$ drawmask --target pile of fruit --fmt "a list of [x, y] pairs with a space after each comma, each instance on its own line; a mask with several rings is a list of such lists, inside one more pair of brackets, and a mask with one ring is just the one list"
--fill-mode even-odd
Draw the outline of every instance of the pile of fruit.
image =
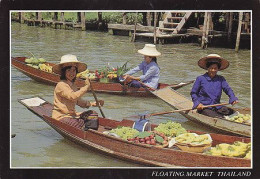
[[145, 131], [143, 132], [139, 132], [132, 138], [128, 138], [127, 140], [131, 142], [143, 144], [154, 145], [160, 147], [166, 147], [168, 144], [168, 137], [161, 133], [155, 131], [151, 132]]
[[135, 129], [128, 127], [120, 127], [120, 126], [116, 128], [111, 130], [109, 133], [113, 133], [117, 135], [122, 139], [127, 140], [128, 138], [132, 138], [140, 131], [138, 131]]
[[37, 69], [41, 68], [39, 66], [39, 64], [42, 64], [46, 62], [46, 60], [42, 58], [36, 59], [38, 58], [32, 57], [30, 58], [25, 59], [25, 61], [27, 65]]
[[92, 79], [96, 79], [97, 78], [95, 73], [88, 72], [90, 71], [88, 69], [84, 71], [77, 74], [78, 79], [79, 78], [86, 79], [87, 78]]
[[45, 71], [51, 73], [52, 73], [52, 66], [51, 66], [48, 64], [46, 64], [42, 63], [38, 65], [40, 69], [40, 70]]
[[251, 124], [251, 115], [247, 114], [243, 115], [245, 114], [240, 114], [232, 117], [228, 117], [225, 119], [229, 119], [228, 120], [236, 122], [241, 123]]
[[162, 133], [168, 137], [174, 137], [184, 133], [187, 133], [186, 129], [182, 127], [180, 123], [173, 122], [169, 120], [165, 123], [161, 123], [155, 128], [153, 129], [156, 131]]
[[181, 135], [180, 135], [176, 137], [175, 138], [176, 143], [187, 144], [194, 146], [203, 145], [207, 145], [212, 143], [212, 140], [209, 134], [204, 134], [200, 135], [193, 133], [186, 133]]
[[215, 156], [223, 156], [234, 157], [238, 157], [242, 158], [251, 159], [251, 143], [246, 143], [238, 141], [237, 141], [232, 144], [222, 143], [215, 146], [217, 147], [210, 147], [212, 148], [204, 153], [207, 154]]
[[129, 69], [126, 68], [127, 62], [120, 67], [117, 66], [116, 68], [112, 67], [109, 66], [109, 64], [103, 68], [99, 70], [96, 70], [95, 73], [96, 77], [100, 79], [103, 78], [107, 78], [111, 80], [113, 79], [117, 79], [120, 76], [127, 72]]

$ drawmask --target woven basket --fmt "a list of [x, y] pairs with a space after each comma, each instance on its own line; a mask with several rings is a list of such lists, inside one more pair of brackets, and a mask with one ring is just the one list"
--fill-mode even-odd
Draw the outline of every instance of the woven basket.
[[179, 143], [175, 143], [175, 145], [183, 151], [193, 152], [197, 153], [201, 153], [206, 149], [211, 147], [212, 146], [211, 142], [210, 144], [199, 145], [193, 146], [195, 145], [185, 144]]

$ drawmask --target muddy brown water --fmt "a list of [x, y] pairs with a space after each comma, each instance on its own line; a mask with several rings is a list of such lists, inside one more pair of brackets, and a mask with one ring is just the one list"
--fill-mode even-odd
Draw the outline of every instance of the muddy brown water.
[[[113, 158], [84, 148], [65, 139], [42, 120], [29, 111], [16, 100], [36, 96], [42, 97], [48, 101], [52, 102], [54, 86], [50, 86], [36, 82], [10, 66], [11, 74], [11, 118], [10, 122], [12, 134], [16, 134], [16, 137], [10, 139], [11, 145], [11, 167], [20, 168], [73, 167], [79, 168], [84, 167], [143, 167], [143, 166]], [[70, 53], [77, 55], [79, 60], [87, 63], [89, 69], [99, 69], [109, 64], [114, 67], [123, 65], [128, 60], [128, 67], [133, 67], [142, 61], [142, 56], [136, 52], [148, 42], [139, 41], [132, 43], [130, 37], [122, 36], [115, 36], [102, 32], [64, 30], [47, 28], [33, 27], [17, 23], [11, 23], [11, 56], [31, 56], [30, 52], [39, 58], [41, 57], [51, 62], [58, 63], [62, 55]], [[197, 61], [202, 57], [212, 53], [218, 54], [229, 60], [230, 64], [229, 68], [218, 73], [224, 76], [240, 101], [235, 107], [251, 107], [251, 50], [240, 50], [237, 54], [233, 49], [219, 48], [209, 48], [205, 50], [201, 49], [198, 44], [187, 43], [185, 44], [173, 44], [157, 45], [157, 49], [163, 54], [158, 59], [158, 63], [161, 69], [161, 75], [160, 82], [169, 84], [183, 82], [193, 80], [199, 75], [206, 72], [197, 66]], [[168, 105], [159, 99], [155, 98], [142, 98], [101, 94], [97, 94], [98, 98], [105, 100], [105, 104], [103, 108], [106, 117], [119, 120], [126, 116], [129, 116], [148, 111], [152, 113], [173, 110]], [[170, 114], [162, 116], [155, 116], [151, 118], [151, 122], [157, 124], [169, 120], [180, 122], [186, 129], [199, 130], [207, 132], [215, 132], [202, 125], [189, 121], [184, 117], [179, 114]], [[192, 86], [190, 85], [177, 90], [188, 97]], [[92, 93], [84, 94], [84, 99], [94, 100]], [[224, 102], [228, 101], [228, 97], [223, 92], [222, 101]], [[77, 107], [78, 111], [83, 110]]]

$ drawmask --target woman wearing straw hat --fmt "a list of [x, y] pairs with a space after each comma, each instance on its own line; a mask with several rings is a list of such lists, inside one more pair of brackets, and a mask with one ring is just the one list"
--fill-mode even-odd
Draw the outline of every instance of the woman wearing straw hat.
[[[156, 57], [161, 55], [161, 53], [157, 51], [156, 46], [152, 44], [145, 44], [145, 47], [142, 49], [138, 50], [138, 53], [144, 55], [144, 61], [141, 63], [136, 67], [125, 73], [123, 77], [124, 79], [125, 77], [126, 81], [131, 81], [130, 84], [131, 87], [134, 87], [139, 88], [143, 86], [143, 84], [149, 87], [156, 89], [158, 86], [159, 79], [160, 75], [160, 69], [157, 63], [157, 59]], [[132, 75], [141, 70], [142, 70], [143, 73], [144, 74], [139, 77], [130, 76]], [[141, 84], [140, 82], [141, 80]]]
[[233, 105], [238, 103], [238, 98], [234, 95], [233, 91], [223, 76], [217, 75], [218, 71], [228, 68], [229, 62], [216, 54], [211, 54], [203, 58], [198, 61], [198, 65], [202, 68], [208, 70], [205, 74], [198, 77], [197, 78], [190, 93], [192, 98], [193, 104], [193, 109], [197, 109], [199, 113], [209, 116], [214, 117], [222, 117], [225, 115], [229, 115], [233, 113], [233, 110], [224, 106], [220, 106], [212, 108], [204, 108], [204, 105], [208, 105], [219, 104], [221, 99], [222, 89], [229, 97], [229, 103]]
[[[78, 90], [78, 89], [74, 83], [76, 78], [76, 74], [83, 71], [87, 69], [87, 65], [78, 61], [75, 55], [68, 54], [61, 57], [61, 62], [53, 67], [53, 71], [61, 76], [60, 77], [61, 81], [56, 85], [54, 92], [54, 107], [52, 113], [52, 118], [56, 119], [69, 124], [73, 126], [78, 128], [82, 128], [84, 124], [84, 120], [78, 118], [80, 114], [75, 111], [75, 104], [83, 108], [88, 108], [91, 106], [97, 106], [96, 102], [91, 102], [81, 99], [81, 98], [87, 91], [90, 86], [89, 79], [85, 79], [85, 85]], [[101, 106], [105, 102], [101, 100], [99, 102]]]

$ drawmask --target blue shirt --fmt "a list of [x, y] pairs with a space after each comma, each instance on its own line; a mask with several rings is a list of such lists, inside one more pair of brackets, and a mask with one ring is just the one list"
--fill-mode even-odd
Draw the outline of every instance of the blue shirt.
[[[220, 102], [221, 97], [222, 93], [222, 89], [229, 97], [229, 103], [231, 103], [236, 100], [238, 100], [238, 98], [234, 95], [233, 91], [223, 76], [217, 75], [213, 78], [211, 79], [207, 73], [205, 73], [205, 74], [198, 77], [197, 78], [194, 84], [190, 94], [192, 98], [193, 104], [193, 109], [195, 109], [199, 104], [200, 103], [204, 105], [208, 105], [219, 104]], [[221, 108], [221, 106], [219, 106], [215, 108]]]
[[153, 61], [148, 64], [144, 61], [141, 63], [136, 67], [125, 73], [125, 75], [131, 75], [137, 72], [142, 70], [143, 74], [143, 75], [140, 76], [141, 81], [148, 86], [156, 89], [158, 86], [160, 74], [160, 70], [157, 64]]

